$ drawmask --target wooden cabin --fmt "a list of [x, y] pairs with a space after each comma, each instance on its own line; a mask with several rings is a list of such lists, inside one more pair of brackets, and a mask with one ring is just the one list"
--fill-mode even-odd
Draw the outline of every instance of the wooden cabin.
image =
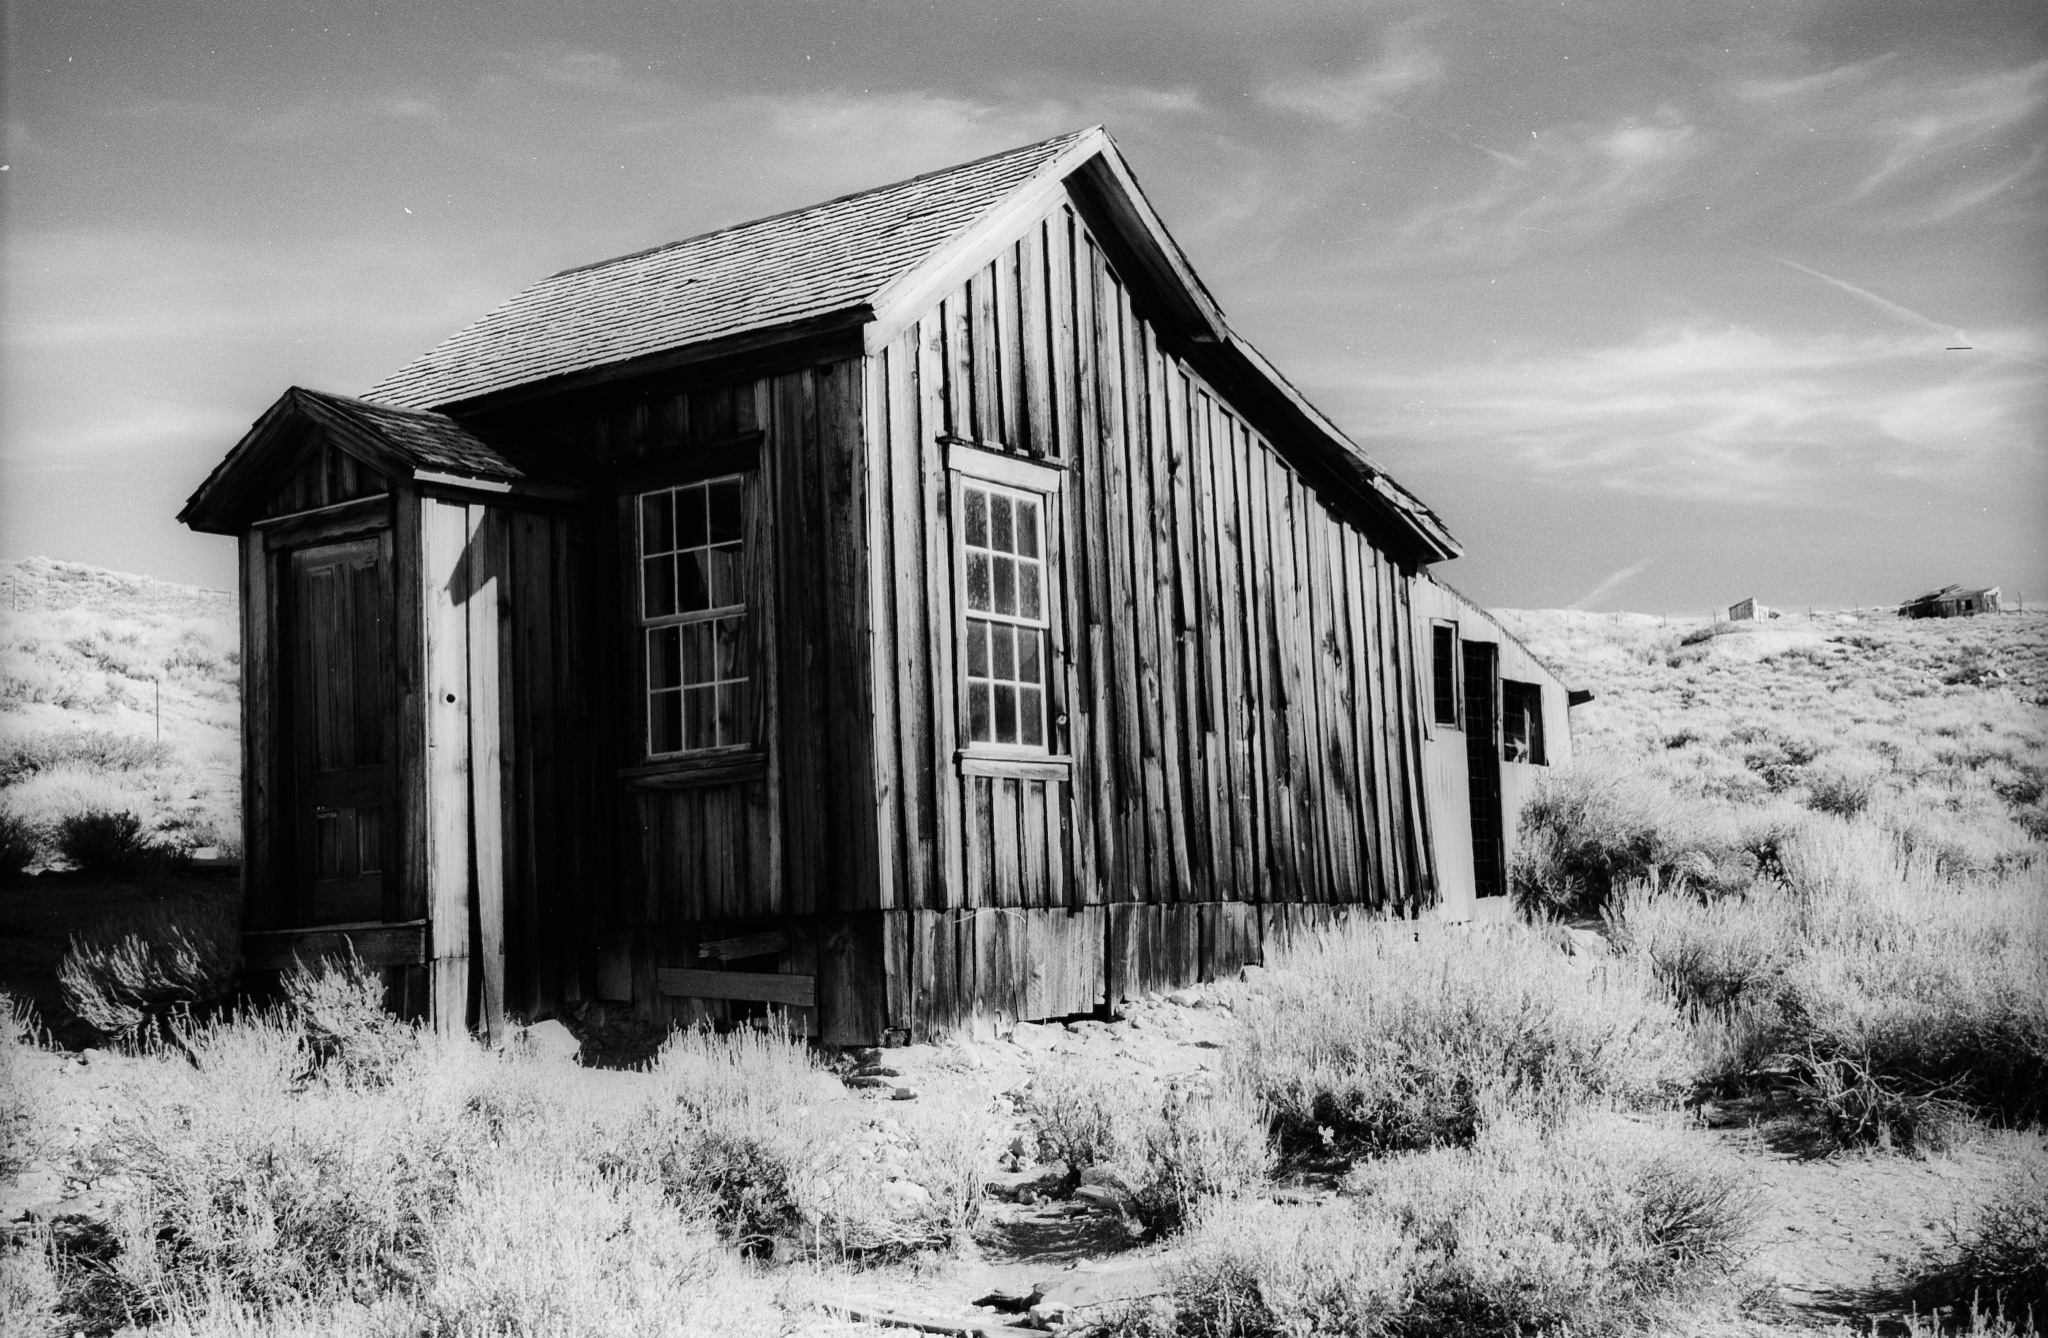
[[[731, 1020], [781, 1006], [833, 1044], [931, 1036], [967, 1020], [1085, 1015], [1126, 996], [1219, 976], [1260, 958], [1266, 940], [1346, 914], [1460, 914], [1497, 892], [1527, 774], [1569, 752], [1563, 688], [1480, 612], [1427, 576], [1460, 549], [1442, 524], [1234, 333], [1100, 128], [544, 279], [357, 398], [289, 389], [199, 487], [180, 519], [240, 539], [244, 623], [246, 956], [259, 969], [344, 943], [386, 972], [394, 1005], [452, 1031], [609, 1001], [654, 1021]], [[1450, 708], [1441, 704], [1440, 646], [1455, 646]]]
[[1952, 584], [1916, 597], [1902, 605], [1898, 611], [1901, 617], [1916, 618], [1973, 616], [1979, 613], [2001, 611], [2001, 592], [1998, 587], [1968, 589]]

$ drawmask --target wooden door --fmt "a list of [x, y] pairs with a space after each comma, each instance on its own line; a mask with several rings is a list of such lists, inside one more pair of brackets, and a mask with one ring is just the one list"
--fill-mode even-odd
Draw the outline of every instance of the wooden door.
[[1501, 791], [1501, 762], [1498, 733], [1497, 647], [1491, 643], [1468, 641], [1462, 642], [1465, 732], [1476, 896], [1501, 896], [1506, 889]]
[[298, 549], [288, 554], [287, 705], [292, 753], [290, 777], [294, 820], [294, 886], [298, 922], [304, 926], [385, 920], [393, 850], [392, 606], [388, 531], [368, 537]]

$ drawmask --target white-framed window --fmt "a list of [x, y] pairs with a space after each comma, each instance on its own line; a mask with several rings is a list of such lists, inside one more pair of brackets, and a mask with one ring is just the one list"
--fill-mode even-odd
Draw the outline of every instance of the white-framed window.
[[964, 593], [965, 740], [968, 745], [1043, 751], [1049, 750], [1050, 588], [1046, 571], [1045, 497], [974, 477], [960, 482], [961, 522], [959, 529]]
[[751, 743], [747, 694], [751, 675], [744, 530], [745, 475], [731, 474], [640, 492], [634, 504], [638, 588], [636, 606], [645, 677], [645, 751], [653, 759]]

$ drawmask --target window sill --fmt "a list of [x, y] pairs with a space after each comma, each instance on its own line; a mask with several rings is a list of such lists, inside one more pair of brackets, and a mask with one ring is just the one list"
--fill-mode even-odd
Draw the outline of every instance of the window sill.
[[618, 776], [630, 789], [669, 789], [757, 781], [766, 778], [766, 752], [752, 747], [714, 750], [619, 770]]
[[958, 771], [964, 778], [977, 776], [1016, 779], [1067, 781], [1071, 779], [1072, 761], [1070, 756], [968, 748], [955, 753]]

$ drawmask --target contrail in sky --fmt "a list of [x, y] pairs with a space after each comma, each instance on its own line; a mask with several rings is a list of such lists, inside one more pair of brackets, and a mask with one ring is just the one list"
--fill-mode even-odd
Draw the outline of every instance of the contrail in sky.
[[1566, 607], [1573, 609], [1583, 609], [1606, 596], [1635, 577], [1650, 565], [1653, 557], [1645, 557], [1612, 573], [1585, 594]]
[[1898, 303], [1843, 280], [1783, 257], [1771, 255], [1767, 258], [1815, 278], [1865, 300], [1891, 315], [1940, 333], [1945, 338], [1953, 336], [1959, 344], [1965, 341], [1962, 332], [1918, 313]]
[[[1946, 339], [1953, 338], [1956, 345], [1967, 345], [1971, 342], [1962, 330], [1947, 326], [1898, 303], [1843, 280], [1794, 261], [1760, 252], [1773, 261], [1810, 276], [1865, 300], [1887, 313], [1940, 334]], [[2048, 364], [2019, 354], [1978, 346], [1982, 352], [1990, 355], [1991, 365], [2004, 361], [2015, 362], [2038, 368], [2048, 368]]]

